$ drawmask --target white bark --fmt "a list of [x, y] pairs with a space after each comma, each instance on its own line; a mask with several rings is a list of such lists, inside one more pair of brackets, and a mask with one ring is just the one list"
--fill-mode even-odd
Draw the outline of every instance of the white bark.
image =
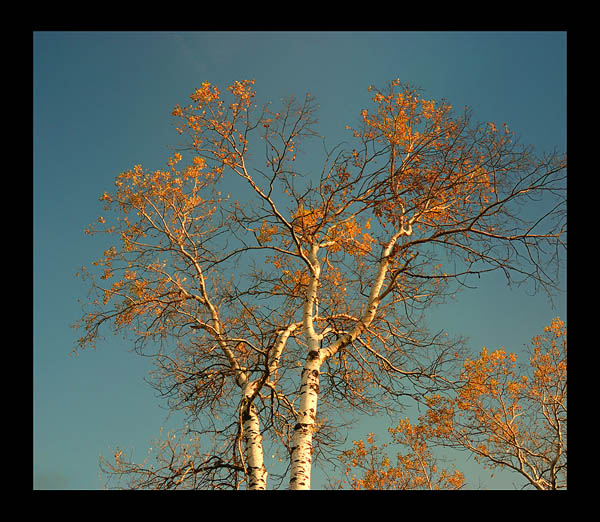
[[336, 353], [340, 348], [353, 342], [372, 322], [381, 299], [382, 289], [390, 263], [390, 255], [395, 244], [402, 235], [412, 235], [412, 221], [407, 228], [402, 227], [390, 240], [384, 249], [379, 265], [377, 274], [372, 286], [364, 314], [351, 332], [342, 337], [325, 349], [319, 349], [322, 336], [315, 331], [313, 321], [320, 271], [317, 255], [319, 245], [312, 245], [308, 255], [311, 267], [311, 275], [307, 290], [303, 314], [303, 328], [309, 351], [301, 376], [300, 403], [292, 440], [292, 457], [289, 489], [310, 489], [312, 458], [312, 439], [315, 423], [318, 400], [320, 367], [325, 360]]
[[300, 403], [292, 440], [292, 456], [290, 480], [290, 489], [310, 489], [310, 477], [312, 461], [312, 435], [314, 427], [318, 399], [320, 359], [319, 350], [320, 337], [314, 329], [313, 314], [320, 274], [320, 265], [317, 258], [318, 244], [313, 244], [308, 254], [311, 270], [310, 278], [307, 290], [303, 314], [303, 329], [308, 345], [309, 352], [301, 376]]
[[257, 380], [251, 383], [247, 383], [244, 387], [243, 395], [242, 418], [244, 450], [246, 460], [245, 465], [249, 481], [248, 488], [252, 490], [267, 490], [267, 478], [268, 474], [264, 462], [264, 455], [259, 420], [256, 408], [252, 401], [248, 405], [248, 401], [252, 400]]
[[290, 482], [289, 489], [310, 489], [310, 484], [312, 460], [312, 437], [316, 416], [319, 387], [319, 369], [322, 363], [318, 352], [311, 351], [303, 368], [301, 378], [301, 391], [300, 405], [292, 439], [292, 456]]
[[[191, 260], [195, 267], [202, 295], [199, 300], [209, 311], [213, 324], [209, 325], [198, 321], [202, 327], [213, 334], [226, 357], [234, 373], [236, 382], [242, 389], [242, 405], [241, 410], [243, 450], [248, 480], [248, 489], [266, 490], [268, 474], [264, 462], [264, 456], [260, 426], [257, 410], [253, 402], [258, 380], [250, 381], [248, 372], [242, 369], [234, 354], [223, 337], [222, 326], [218, 311], [209, 298], [202, 270], [196, 260], [181, 247], [182, 253]], [[285, 338], [289, 336], [289, 332]]]
[[[253, 402], [256, 395], [267, 379], [259, 379], [249, 382], [244, 375], [241, 380], [243, 384], [242, 403], [242, 419], [245, 465], [248, 477], [248, 487], [252, 490], [266, 490], [268, 474], [264, 461], [264, 454], [260, 429], [260, 424], [257, 410]], [[267, 377], [274, 377], [277, 370], [282, 351], [289, 337], [299, 325], [294, 323], [281, 331], [278, 341], [273, 348], [269, 365]]]

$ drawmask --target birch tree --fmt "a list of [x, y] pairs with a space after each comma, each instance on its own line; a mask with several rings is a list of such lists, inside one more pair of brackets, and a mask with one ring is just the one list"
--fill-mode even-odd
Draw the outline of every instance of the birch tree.
[[558, 317], [544, 328], [544, 333], [533, 337], [529, 352], [528, 364], [517, 365], [517, 356], [501, 348], [491, 352], [484, 347], [477, 358], [465, 360], [460, 377], [461, 385], [455, 396], [450, 398], [436, 394], [429, 398], [429, 408], [422, 421], [430, 427], [430, 439], [442, 445], [468, 451], [479, 462], [491, 469], [507, 470], [524, 480], [525, 486], [539, 490], [557, 490], [567, 488], [567, 331], [565, 323]]
[[[374, 434], [368, 434], [367, 444], [362, 440], [354, 441], [352, 447], [340, 454], [340, 460], [345, 466], [343, 479], [332, 482], [332, 487], [339, 487], [346, 483], [353, 489], [457, 489], [464, 486], [464, 476], [457, 470], [440, 469], [437, 457], [431, 449], [452, 448], [467, 452], [486, 468], [511, 472], [522, 480], [523, 487], [541, 490], [557, 490], [567, 488], [567, 331], [565, 323], [558, 317], [544, 328], [544, 333], [533, 337], [530, 345], [528, 363], [519, 364], [517, 355], [502, 348], [490, 352], [484, 347], [478, 357], [465, 359], [458, 378], [460, 384], [451, 396], [433, 395], [427, 398], [427, 408], [414, 425], [402, 418], [397, 426], [388, 430], [392, 437], [392, 443], [376, 444]], [[401, 448], [394, 467], [388, 450], [391, 446]]]
[[226, 95], [207, 81], [190, 96], [191, 103], [173, 108], [181, 141], [164, 169], [149, 170], [137, 165], [117, 177], [115, 191], [102, 197], [111, 218], [101, 217], [88, 233], [108, 233], [114, 242], [92, 270], [82, 269], [93, 290], [80, 324], [79, 348], [94, 344], [105, 327], [132, 335], [135, 348], [155, 361], [151, 382], [173, 411], [184, 413], [187, 427], [162, 443], [156, 466], [129, 462], [122, 453], [105, 471], [129, 479], [130, 487], [266, 489], [269, 479], [263, 451], [267, 443], [289, 466], [275, 481], [294, 489], [309, 489], [313, 459], [328, 460], [343, 439], [344, 414], [398, 413], [404, 402], [454, 386], [446, 374], [462, 341], [425, 327], [426, 309], [487, 273], [501, 270], [511, 284], [531, 284], [533, 290], [553, 291], [565, 241], [566, 158], [553, 154], [539, 159], [530, 148], [520, 146], [513, 132], [490, 123], [473, 124], [468, 109], [457, 115], [446, 101], [424, 100], [418, 90], [395, 79], [383, 90], [370, 88], [372, 107], [361, 112], [356, 128], [346, 127], [352, 143], [329, 147], [317, 133], [316, 100], [311, 96], [284, 99], [278, 107], [256, 104], [252, 81], [234, 82]]

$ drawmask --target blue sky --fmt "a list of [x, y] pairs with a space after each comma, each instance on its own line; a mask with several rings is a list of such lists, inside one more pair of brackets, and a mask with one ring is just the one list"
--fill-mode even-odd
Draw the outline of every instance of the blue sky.
[[[223, 89], [236, 80], [254, 78], [259, 101], [277, 100], [292, 93], [302, 97], [309, 91], [320, 103], [320, 131], [335, 143], [347, 137], [345, 126], [356, 122], [360, 109], [367, 106], [369, 85], [383, 86], [394, 77], [423, 88], [425, 98], [446, 98], [455, 107], [471, 106], [475, 120], [505, 123], [540, 151], [555, 149], [566, 152], [566, 32], [326, 32], [33, 32], [33, 437], [33, 475], [34, 489], [99, 489], [98, 455], [107, 455], [117, 445], [141, 459], [167, 416], [143, 380], [149, 369], [148, 362], [129, 352], [127, 344], [120, 338], [109, 338], [97, 348], [69, 358], [77, 333], [69, 326], [77, 320], [87, 290], [75, 276], [77, 269], [102, 255], [102, 246], [83, 232], [101, 213], [100, 194], [112, 188], [116, 175], [140, 162], [146, 168], [162, 168], [178, 138], [170, 112], [176, 104], [186, 104], [192, 91], [207, 79]], [[566, 318], [566, 294], [558, 298], [553, 309], [543, 296], [528, 296], [521, 291], [508, 289], [501, 277], [483, 278], [479, 288], [461, 296], [454, 302], [432, 312], [430, 326], [470, 336], [470, 349], [505, 347], [517, 352], [555, 316]], [[480, 479], [491, 487], [511, 487], [511, 478], [490, 480], [485, 472]], [[469, 461], [464, 470], [476, 487], [478, 469]]]

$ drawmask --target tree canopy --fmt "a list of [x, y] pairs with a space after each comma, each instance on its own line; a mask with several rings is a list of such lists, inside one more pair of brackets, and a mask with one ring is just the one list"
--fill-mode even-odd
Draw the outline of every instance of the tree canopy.
[[351, 142], [323, 148], [321, 170], [305, 170], [302, 156], [320, 150], [314, 97], [283, 99], [280, 108], [257, 104], [253, 81], [243, 80], [228, 86], [226, 95], [207, 81], [192, 93], [188, 105], [177, 105], [172, 112], [180, 139], [164, 169], [148, 170], [137, 164], [116, 177], [114, 190], [102, 196], [106, 212], [86, 232], [92, 235], [106, 233], [113, 244], [91, 268], [80, 270], [93, 290], [78, 326], [82, 331], [78, 347], [94, 346], [105, 328], [130, 335], [137, 351], [154, 359], [152, 383], [171, 410], [184, 413], [186, 427], [160, 444], [155, 466], [133, 464], [121, 452], [107, 471], [128, 479], [131, 487], [162, 488], [267, 488], [268, 473], [264, 461], [264, 444], [274, 447], [288, 464], [285, 476], [291, 489], [309, 488], [313, 456], [323, 460], [334, 458], [344, 437], [341, 414], [401, 412], [404, 399], [419, 400], [457, 385], [449, 376], [463, 342], [436, 331], [428, 331], [423, 320], [428, 307], [489, 272], [502, 271], [510, 282], [553, 294], [566, 243], [566, 158], [555, 153], [538, 158], [531, 147], [522, 146], [508, 126], [473, 122], [469, 109], [457, 113], [447, 101], [424, 100], [419, 90], [396, 79], [382, 89], [370, 87], [370, 107], [360, 112], [358, 124], [347, 128]]

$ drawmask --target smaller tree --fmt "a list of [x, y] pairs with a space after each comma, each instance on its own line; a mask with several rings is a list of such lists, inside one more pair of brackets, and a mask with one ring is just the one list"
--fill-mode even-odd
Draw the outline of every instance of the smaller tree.
[[435, 442], [441, 445], [469, 450], [478, 461], [490, 468], [512, 469], [526, 479], [526, 485], [541, 490], [566, 489], [567, 459], [567, 331], [564, 322], [557, 317], [544, 330], [544, 334], [532, 338], [529, 365], [520, 376], [517, 372], [515, 353], [506, 354], [503, 348], [490, 353], [484, 347], [479, 358], [465, 361], [461, 376], [462, 385], [455, 398], [450, 398], [437, 395], [429, 398], [429, 411], [420, 419], [430, 426]]
[[[567, 461], [567, 333], [565, 323], [556, 317], [544, 330], [544, 334], [533, 337], [528, 365], [521, 374], [517, 374], [516, 357], [514, 353], [507, 354], [503, 348], [490, 353], [484, 346], [478, 359], [465, 361], [460, 377], [460, 387], [453, 398], [436, 395], [428, 397], [428, 409], [414, 426], [406, 419], [390, 430], [394, 443], [410, 448], [410, 453], [397, 455], [397, 464], [393, 467], [384, 449], [389, 445], [376, 446], [373, 434], [368, 435], [366, 444], [361, 440], [353, 442], [354, 447], [342, 453], [339, 458], [346, 465], [344, 473], [348, 480], [339, 480], [337, 486], [348, 484], [353, 489], [460, 489], [464, 484], [464, 476], [458, 471], [438, 470], [437, 459], [429, 448], [435, 445], [469, 451], [477, 461], [489, 468], [502, 468], [515, 471], [526, 479], [525, 487], [532, 486], [539, 490], [554, 490], [566, 488]], [[357, 477], [354, 470], [362, 470], [362, 477]]]
[[[342, 488], [346, 483], [353, 489], [385, 489], [418, 490], [459, 489], [464, 485], [464, 475], [453, 467], [451, 471], [444, 468], [440, 470], [437, 460], [433, 455], [427, 444], [429, 436], [429, 428], [423, 424], [412, 426], [408, 419], [403, 419], [396, 428], [388, 429], [393, 438], [393, 442], [409, 451], [397, 452], [395, 466], [384, 451], [390, 444], [376, 445], [373, 432], [368, 434], [367, 444], [362, 440], [352, 442], [355, 447], [342, 453], [339, 458], [345, 465], [345, 480], [340, 480], [337, 485]], [[362, 470], [362, 479], [356, 476], [356, 470]]]

